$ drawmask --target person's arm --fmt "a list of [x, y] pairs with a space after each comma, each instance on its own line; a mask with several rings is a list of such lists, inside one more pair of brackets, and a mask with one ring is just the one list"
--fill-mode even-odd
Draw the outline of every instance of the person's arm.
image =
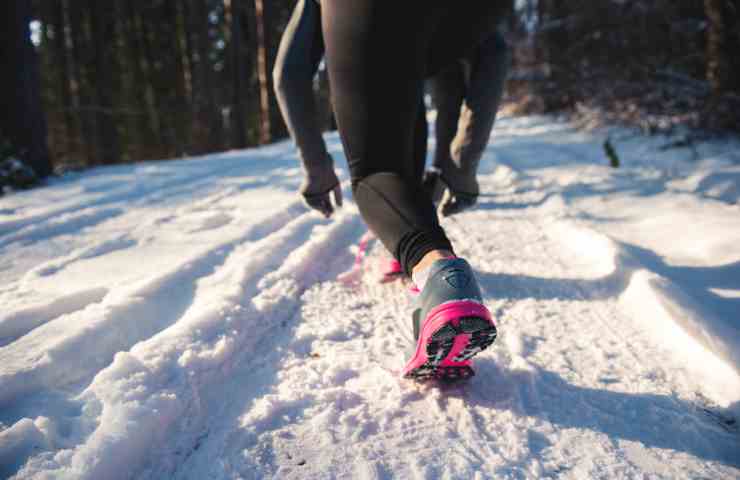
[[319, 3], [314, 0], [299, 0], [283, 35], [280, 44], [273, 73], [274, 86], [280, 109], [291, 136], [297, 146], [305, 176], [300, 192], [309, 206], [318, 210], [328, 217], [334, 210], [329, 199], [330, 192], [334, 192], [336, 204], [341, 206], [341, 190], [338, 179], [333, 168], [333, 160], [327, 151], [318, 120], [318, 113], [313, 88], [313, 80], [324, 53], [324, 47], [321, 29], [321, 13]]
[[481, 157], [488, 144], [499, 106], [502, 98], [506, 76], [508, 72], [510, 57], [508, 45], [500, 32], [495, 32], [478, 47], [470, 63], [469, 81], [464, 103], [461, 110], [456, 136], [452, 143], [451, 154], [456, 173], [454, 181], [458, 183], [455, 187], [462, 191], [477, 194], [477, 183], [475, 177]]

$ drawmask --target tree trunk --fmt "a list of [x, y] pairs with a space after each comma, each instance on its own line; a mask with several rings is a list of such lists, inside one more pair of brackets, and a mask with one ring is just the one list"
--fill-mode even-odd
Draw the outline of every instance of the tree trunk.
[[187, 145], [190, 136], [188, 130], [188, 123], [187, 119], [189, 115], [188, 108], [184, 55], [184, 51], [182, 39], [182, 31], [180, 25], [180, 14], [176, 0], [169, 0], [166, 5], [166, 10], [169, 24], [172, 31], [170, 37], [170, 42], [174, 47], [174, 55], [172, 59], [174, 66], [174, 77], [173, 81], [175, 89], [173, 94], [170, 95], [169, 110], [169, 114], [173, 116], [173, 120], [175, 133], [175, 152], [177, 156], [182, 156], [188, 150]]
[[93, 37], [95, 44], [95, 72], [96, 94], [98, 103], [95, 107], [97, 111], [96, 119], [100, 130], [100, 142], [98, 146], [99, 163], [109, 164], [119, 163], [121, 156], [119, 140], [114, 112], [114, 97], [117, 91], [116, 85], [118, 72], [115, 52], [116, 34], [114, 15], [111, 11], [112, 5], [96, 0], [92, 0], [91, 8], [95, 15], [91, 20]]
[[134, 156], [138, 159], [144, 157], [148, 146], [155, 143], [154, 138], [152, 116], [147, 101], [146, 91], [150, 86], [145, 67], [145, 61], [143, 57], [142, 34], [138, 19], [136, 6], [134, 2], [126, 2], [127, 32], [127, 43], [131, 72], [131, 89], [134, 94], [131, 99], [136, 111], [140, 114], [133, 119], [135, 123], [131, 129], [130, 134], [135, 140]]
[[77, 101], [79, 102], [76, 106], [80, 124], [80, 150], [84, 149], [86, 160], [83, 164], [90, 165], [96, 164], [96, 157], [95, 153], [97, 133], [93, 111], [89, 108], [92, 102], [92, 98], [88, 72], [86, 66], [92, 62], [89, 53], [89, 40], [86, 34], [86, 7], [78, 1], [70, 0], [67, 5], [69, 17], [71, 49], [70, 54], [72, 70]]
[[143, 59], [144, 59], [145, 69], [149, 82], [146, 92], [146, 98], [147, 104], [152, 120], [152, 127], [159, 146], [158, 150], [160, 155], [165, 155], [169, 152], [171, 147], [167, 133], [167, 122], [163, 107], [160, 89], [161, 75], [157, 63], [154, 37], [157, 35], [152, 31], [151, 24], [148, 18], [140, 15], [139, 18], [141, 29], [141, 37], [144, 50]]
[[270, 101], [270, 87], [269, 76], [267, 68], [267, 50], [265, 28], [265, 13], [263, 0], [255, 0], [255, 29], [257, 37], [257, 64], [260, 95], [260, 143], [267, 143], [271, 140]]
[[246, 32], [244, 20], [246, 16], [241, 4], [242, 0], [231, 0], [231, 54], [232, 64], [233, 86], [232, 109], [231, 114], [232, 124], [232, 146], [236, 148], [247, 148], [247, 137], [243, 98], [246, 73], [244, 66], [243, 37]]
[[17, 150], [21, 152], [23, 158], [39, 177], [46, 177], [53, 172], [47, 144], [47, 127], [40, 96], [38, 59], [31, 41], [29, 25], [31, 19], [30, 0], [4, 0], [0, 5], [0, 82], [0, 136], [6, 137]]
[[206, 151], [210, 152], [218, 150], [222, 145], [222, 119], [213, 82], [213, 66], [210, 56], [212, 47], [211, 40], [210, 6], [208, 1], [201, 1], [197, 11], [198, 41], [197, 45], [198, 63], [198, 68], [200, 80], [196, 96], [200, 113], [202, 126], [206, 129]]
[[65, 121], [67, 125], [68, 137], [67, 142], [68, 148], [65, 153], [68, 159], [78, 156], [81, 152], [80, 135], [81, 129], [78, 111], [80, 103], [78, 95], [78, 80], [74, 66], [73, 45], [68, 2], [67, 0], [57, 0], [57, 7], [56, 14], [57, 20], [56, 27], [58, 32], [56, 50], [62, 64], [62, 77], [60, 83], [60, 90], [62, 105], [65, 110]]
[[705, 12], [709, 22], [707, 32], [706, 75], [712, 89], [712, 94], [705, 111], [704, 127], [716, 129], [740, 130], [740, 124], [737, 113], [740, 106], [740, 0], [704, 0]]
[[719, 94], [731, 92], [740, 95], [740, 2], [736, 0], [705, 0], [705, 11], [710, 23], [707, 32], [707, 78], [710, 82], [715, 93]]

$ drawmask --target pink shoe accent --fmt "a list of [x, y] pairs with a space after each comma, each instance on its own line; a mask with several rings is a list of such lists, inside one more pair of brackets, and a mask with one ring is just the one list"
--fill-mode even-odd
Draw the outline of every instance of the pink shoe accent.
[[395, 259], [391, 259], [386, 261], [384, 268], [382, 270], [382, 274], [381, 283], [391, 282], [392, 281], [402, 277], [404, 272], [400, 263]]
[[367, 252], [369, 242], [375, 237], [371, 231], [367, 231], [361, 238], [359, 242], [358, 249], [353, 266], [350, 270], [339, 275], [337, 279], [341, 282], [347, 284], [354, 284], [359, 282], [363, 269], [363, 262]]
[[470, 334], [460, 334], [455, 337], [453, 346], [448, 355], [440, 364], [442, 366], [448, 366], [471, 365], [472, 362], [469, 360], [462, 362], [457, 362], [451, 359], [456, 358], [464, 349], [470, 341]]
[[387, 263], [385, 271], [383, 273], [387, 275], [390, 274], [396, 274], [403, 273], [403, 270], [401, 265], [399, 261], [395, 259], [392, 259]]
[[[400, 373], [405, 376], [410, 372], [426, 364], [429, 359], [427, 355], [426, 348], [432, 339], [432, 336], [448, 323], [456, 327], [459, 325], [459, 319], [463, 317], [478, 317], [488, 321], [495, 327], [495, 324], [488, 309], [480, 303], [470, 300], [457, 300], [441, 304], [431, 310], [422, 324], [422, 328], [415, 353]], [[459, 366], [470, 365], [470, 361], [456, 362], [452, 360], [466, 347], [470, 339], [470, 334], [458, 334], [455, 338], [453, 346], [449, 353], [437, 363], [444, 366]]]
[[375, 237], [371, 231], [367, 231], [361, 238], [359, 243], [358, 250], [356, 255], [354, 267], [361, 267], [362, 263], [367, 252], [369, 242]]

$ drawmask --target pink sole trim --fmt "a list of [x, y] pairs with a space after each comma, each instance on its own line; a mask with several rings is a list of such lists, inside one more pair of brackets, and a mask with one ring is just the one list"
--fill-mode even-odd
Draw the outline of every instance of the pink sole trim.
[[[410, 372], [426, 364], [429, 359], [427, 355], [427, 346], [435, 333], [449, 323], [456, 327], [459, 325], [459, 319], [463, 317], [478, 317], [488, 321], [495, 327], [495, 324], [488, 309], [482, 304], [469, 300], [462, 300], [444, 303], [432, 309], [428, 314], [423, 323], [422, 329], [415, 353], [411, 360], [406, 364], [401, 373], [403, 377]], [[453, 346], [449, 353], [438, 363], [443, 366], [456, 365], [469, 365], [471, 361], [456, 362], [452, 360], [466, 347], [470, 339], [470, 334], [460, 334], [455, 337]]]

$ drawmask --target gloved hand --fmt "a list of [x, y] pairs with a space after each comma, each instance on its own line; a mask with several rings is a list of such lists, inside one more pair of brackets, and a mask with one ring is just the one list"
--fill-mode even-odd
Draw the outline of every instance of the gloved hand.
[[331, 201], [331, 194], [333, 194], [336, 207], [342, 207], [342, 192], [340, 182], [334, 171], [333, 167], [323, 167], [319, 168], [313, 167], [306, 175], [300, 189], [300, 192], [307, 206], [318, 211], [328, 218], [331, 216], [335, 208]]

